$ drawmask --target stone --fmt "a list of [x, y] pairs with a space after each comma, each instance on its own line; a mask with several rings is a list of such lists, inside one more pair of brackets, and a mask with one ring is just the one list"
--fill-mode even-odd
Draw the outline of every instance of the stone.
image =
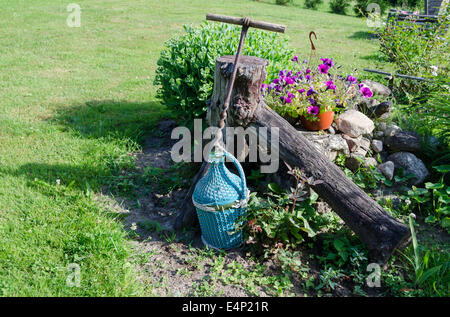
[[345, 166], [353, 172], [356, 172], [360, 167], [362, 163], [363, 165], [364, 159], [364, 157], [352, 153], [351, 155], [346, 158], [345, 162]]
[[371, 89], [371, 91], [375, 94], [382, 95], [380, 96], [386, 97], [390, 96], [392, 92], [391, 91], [388, 87], [380, 83], [370, 80], [363, 80], [362, 83]]
[[380, 118], [391, 110], [393, 105], [391, 101], [385, 101], [380, 103], [375, 99], [366, 99], [366, 100], [360, 103], [359, 105], [359, 109], [370, 118]]
[[383, 132], [383, 136], [384, 134], [384, 133], [387, 127], [387, 124], [384, 122], [380, 122], [377, 127], [377, 130]]
[[378, 120], [381, 121], [388, 121], [388, 120], [390, 117], [390, 112], [385, 112], [387, 113], [384, 113], [378, 117]]
[[346, 141], [350, 152], [352, 152], [356, 151], [358, 147], [358, 143], [356, 138], [353, 138], [345, 134], [342, 134], [342, 138]]
[[353, 138], [345, 134], [342, 134], [342, 138], [345, 139], [349, 148], [350, 152], [358, 152], [355, 154], [357, 154], [363, 157], [366, 155], [369, 150], [370, 146], [370, 140], [366, 138], [361, 136], [357, 138]]
[[327, 129], [327, 131], [328, 133], [334, 135], [336, 133], [334, 128], [331, 126]]
[[320, 134], [316, 132], [306, 131], [298, 131], [305, 137], [314, 144], [317, 150], [328, 157], [332, 162], [337, 156], [337, 154], [343, 154], [348, 155], [350, 152], [347, 143], [340, 134]]
[[371, 109], [374, 116], [375, 117], [380, 117], [386, 113], [390, 112], [390, 111], [392, 108], [393, 104], [392, 102], [388, 100], [389, 101], [385, 101], [377, 105], [373, 108]]
[[394, 175], [395, 166], [393, 162], [392, 161], [388, 161], [384, 163], [377, 166], [377, 168], [388, 180], [392, 180]]
[[373, 121], [367, 117], [367, 116], [360, 112], [355, 110], [348, 110], [340, 115], [336, 121], [338, 130], [350, 136], [351, 137], [356, 138], [364, 134], [371, 134], [375, 127]]
[[416, 176], [409, 181], [410, 185], [418, 185], [422, 183], [426, 178], [430, 174], [423, 162], [413, 154], [408, 152], [397, 152], [392, 154], [387, 157], [387, 161], [391, 161], [395, 164], [395, 169], [403, 168], [403, 175], [414, 174], [412, 175]]
[[371, 157], [367, 157], [366, 159], [365, 157], [364, 166], [368, 167], [371, 166], [372, 166], [376, 167], [378, 164], [377, 160], [375, 158]]
[[399, 131], [401, 131], [401, 128], [396, 125], [387, 125], [384, 131], [384, 135], [387, 136], [392, 136]]
[[393, 152], [403, 151], [408, 152], [416, 152], [420, 151], [421, 147], [421, 140], [418, 134], [408, 131], [399, 130], [392, 135], [386, 137], [384, 142], [388, 149]]
[[374, 133], [374, 137], [378, 139], [380, 139], [384, 137], [384, 132], [382, 131], [375, 131]]
[[372, 148], [375, 153], [378, 153], [382, 151], [383, 149], [383, 142], [381, 140], [373, 139], [371, 143]]

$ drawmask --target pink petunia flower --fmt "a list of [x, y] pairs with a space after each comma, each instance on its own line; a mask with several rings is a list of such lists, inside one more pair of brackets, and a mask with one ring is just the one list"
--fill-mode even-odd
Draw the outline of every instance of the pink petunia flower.
[[373, 92], [371, 91], [369, 87], [365, 86], [364, 86], [360, 88], [360, 92], [361, 92], [364, 98], [369, 98], [373, 96]]
[[319, 114], [319, 107], [317, 106], [311, 106], [307, 108], [307, 112], [310, 114], [316, 115]]
[[320, 64], [318, 67], [319, 72], [323, 74], [327, 74], [328, 72], [329, 66], [328, 66], [324, 64]]

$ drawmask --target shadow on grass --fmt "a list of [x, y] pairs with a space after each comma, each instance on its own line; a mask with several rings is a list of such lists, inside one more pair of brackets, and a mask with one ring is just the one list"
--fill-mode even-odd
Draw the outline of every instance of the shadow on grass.
[[376, 39], [376, 35], [370, 32], [364, 31], [356, 31], [358, 32], [354, 32], [352, 35], [348, 36], [349, 39], [366, 40], [371, 40]]
[[87, 102], [69, 107], [65, 107], [58, 110], [55, 116], [49, 120], [61, 125], [65, 129], [70, 129], [80, 136], [88, 138], [97, 138], [108, 137], [118, 139], [129, 139], [141, 144], [144, 137], [154, 130], [158, 121], [165, 113], [164, 108], [160, 103], [156, 101], [141, 103], [126, 101], [104, 100], [93, 100]]

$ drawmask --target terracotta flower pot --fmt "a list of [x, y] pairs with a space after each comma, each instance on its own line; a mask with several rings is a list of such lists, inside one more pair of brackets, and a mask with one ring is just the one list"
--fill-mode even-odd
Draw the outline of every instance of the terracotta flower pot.
[[300, 119], [302, 126], [308, 130], [315, 131], [328, 129], [331, 125], [333, 121], [334, 117], [334, 112], [332, 111], [322, 113], [318, 114], [319, 121], [310, 121], [305, 118], [305, 117], [301, 116]]

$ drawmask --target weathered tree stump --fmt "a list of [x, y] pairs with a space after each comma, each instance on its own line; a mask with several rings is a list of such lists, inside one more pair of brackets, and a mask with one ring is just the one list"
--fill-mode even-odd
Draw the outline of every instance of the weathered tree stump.
[[[258, 133], [258, 128], [265, 127], [268, 133], [266, 142], [270, 143], [271, 127], [279, 127], [279, 144], [271, 144], [272, 147], [278, 147], [280, 158], [292, 166], [300, 167], [307, 177], [323, 181], [311, 186], [317, 192], [359, 237], [369, 250], [371, 259], [380, 263], [385, 263], [396, 249], [403, 247], [410, 242], [410, 233], [407, 226], [397, 221], [355, 184], [332, 162], [325, 156], [316, 150], [313, 144], [284, 119], [267, 106], [260, 93], [260, 86], [266, 77], [265, 66], [267, 61], [255, 57], [243, 56], [240, 63], [228, 114], [227, 126], [255, 127], [249, 130]], [[233, 56], [223, 56], [216, 60], [214, 91], [208, 111], [208, 121], [210, 125], [216, 125], [218, 121], [227, 86], [227, 81], [231, 72], [233, 60]], [[187, 206], [187, 202], [192, 198], [188, 196], [183, 205], [184, 212], [180, 213], [179, 219], [189, 219], [188, 214], [196, 215], [193, 206]], [[178, 226], [191, 224], [180, 220]]]

